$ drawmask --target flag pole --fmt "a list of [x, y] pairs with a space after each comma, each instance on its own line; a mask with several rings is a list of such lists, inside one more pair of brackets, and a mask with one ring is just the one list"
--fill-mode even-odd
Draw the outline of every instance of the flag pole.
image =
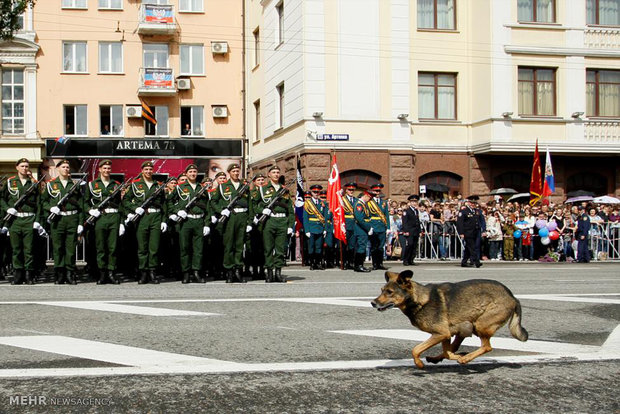
[[[342, 240], [338, 239], [339, 251], [339, 259], [340, 270], [344, 270], [343, 253], [343, 244]], [[331, 152], [331, 160], [330, 164], [333, 164], [333, 157], [335, 153], [335, 149], [333, 148]]]

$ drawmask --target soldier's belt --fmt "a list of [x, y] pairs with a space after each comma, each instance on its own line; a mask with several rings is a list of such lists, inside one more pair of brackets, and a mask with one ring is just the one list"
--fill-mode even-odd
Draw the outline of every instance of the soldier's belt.
[[161, 209], [157, 208], [149, 208], [145, 211], [148, 213], [156, 213], [161, 212]]
[[232, 211], [235, 213], [243, 213], [248, 211], [248, 208], [234, 208]]
[[187, 214], [187, 218], [194, 219], [199, 219], [204, 217], [204, 214]]
[[35, 215], [35, 213], [27, 212], [18, 212], [14, 215], [17, 217], [31, 217]]
[[371, 220], [381, 220], [381, 221], [383, 220], [379, 217], [371, 217]]
[[107, 208], [102, 211], [105, 213], [110, 214], [114, 213], [118, 213], [118, 209], [114, 208]]
[[352, 215], [345, 215], [345, 217], [344, 215], [345, 219], [352, 219], [355, 217]]
[[271, 212], [270, 217], [281, 218], [286, 217], [286, 213], [272, 213]]
[[77, 210], [72, 210], [70, 211], [61, 211], [60, 210], [59, 215], [64, 216], [71, 216], [79, 213], [78, 212]]
[[315, 218], [311, 217], [310, 216], [309, 221], [321, 221], [317, 218]]

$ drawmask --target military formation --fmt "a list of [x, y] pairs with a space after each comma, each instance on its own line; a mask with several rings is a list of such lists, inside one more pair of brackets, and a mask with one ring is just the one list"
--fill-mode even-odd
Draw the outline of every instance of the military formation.
[[[12, 284], [34, 284], [46, 271], [44, 247], [51, 246], [53, 261], [53, 283], [77, 285], [76, 246], [86, 243], [86, 271], [97, 284], [119, 284], [123, 280], [135, 280], [140, 284], [159, 284], [161, 278], [178, 280], [185, 284], [221, 279], [229, 283], [244, 283], [249, 279], [280, 283], [288, 281], [282, 270], [298, 234], [304, 263], [313, 271], [338, 266], [360, 272], [386, 269], [383, 262], [387, 231], [390, 227], [388, 202], [380, 195], [384, 184], [378, 183], [356, 195], [356, 182], [343, 185], [342, 203], [346, 228], [346, 244], [335, 239], [333, 214], [327, 203], [325, 190], [319, 185], [312, 185], [304, 197], [302, 223], [296, 223], [294, 204], [279, 167], [275, 165], [268, 169], [267, 176], [258, 173], [251, 181], [241, 178], [241, 165], [234, 163], [229, 165], [226, 173], [220, 172], [212, 179], [198, 180], [199, 172], [196, 164], [189, 164], [182, 175], [161, 182], [155, 181], [152, 161], [144, 162], [138, 175], [121, 183], [111, 178], [114, 165], [110, 159], [99, 162], [97, 176], [93, 181], [72, 180], [69, 160], [61, 160], [55, 165], [59, 176], [49, 181], [34, 179], [27, 158], [16, 162], [17, 174], [5, 180], [0, 192], [1, 256], [9, 259], [13, 271]], [[403, 265], [412, 265], [420, 232], [420, 223], [417, 214], [417, 195], [409, 197], [411, 208], [403, 216], [403, 233], [407, 239]], [[476, 237], [470, 237], [469, 228], [478, 224], [476, 210], [464, 210], [459, 217], [469, 255], [475, 258]], [[371, 258], [372, 268], [365, 266], [366, 256]]]

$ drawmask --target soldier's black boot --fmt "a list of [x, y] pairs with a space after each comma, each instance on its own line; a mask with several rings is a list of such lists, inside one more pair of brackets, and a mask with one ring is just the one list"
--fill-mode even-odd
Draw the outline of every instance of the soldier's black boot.
[[232, 269], [228, 269], [224, 272], [226, 272], [226, 283], [234, 283], [234, 270]]
[[148, 274], [146, 270], [140, 270], [140, 278], [138, 282], [138, 284], [147, 284], [148, 282]]
[[280, 283], [286, 283], [286, 276], [283, 276], [281, 273], [281, 268], [277, 268], [276, 270], [275, 268], [275, 280]]
[[116, 285], [120, 284], [120, 280], [119, 279], [115, 277], [114, 272], [113, 270], [108, 270], [107, 275], [107, 279], [109, 283], [116, 284]]
[[69, 270], [67, 270], [66, 273], [66, 279], [67, 283], [73, 285], [77, 285], [77, 282], [76, 277], [73, 271]]
[[198, 283], [206, 283], [206, 280], [202, 277], [200, 275], [200, 271], [198, 270], [193, 270], [193, 277], [195, 282]]
[[34, 272], [30, 270], [25, 270], [25, 274], [24, 272], [25, 278], [25, 284], [32, 285], [36, 284], [35, 283]]
[[60, 284], [62, 278], [61, 273], [61, 269], [59, 268], [54, 268], [54, 274], [53, 281], [54, 279], [54, 284]]
[[325, 270], [325, 266], [323, 261], [323, 257], [322, 254], [317, 254], [317, 269], [320, 270]]
[[160, 282], [158, 277], [155, 272], [156, 271], [152, 269], [150, 270], [149, 271], [149, 278], [151, 283], [155, 284], [159, 284]]
[[186, 272], [183, 272], [182, 284], [186, 284], [190, 283], [190, 273], [188, 271], [184, 271]]
[[10, 283], [12, 284], [10, 285], [18, 285], [22, 283], [23, 273], [23, 269], [15, 269], [14, 271], [14, 275]]
[[99, 278], [96, 283], [97, 285], [101, 285], [106, 283], [106, 271], [104, 270], [100, 270], [99, 273]]
[[267, 269], [267, 274], [265, 280], [266, 283], [272, 283], [274, 280], [273, 269]]
[[363, 266], [364, 262], [364, 255], [363, 253], [361, 254], [355, 254], [355, 264], [354, 271], [357, 272], [370, 272], [371, 270]]
[[242, 283], [247, 283], [246, 279], [244, 277], [243, 271], [241, 267], [237, 267], [235, 271], [235, 276], [237, 280], [237, 282]]

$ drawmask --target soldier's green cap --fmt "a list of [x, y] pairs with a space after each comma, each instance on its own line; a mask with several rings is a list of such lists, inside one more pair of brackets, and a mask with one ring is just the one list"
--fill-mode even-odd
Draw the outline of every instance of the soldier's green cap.
[[70, 165], [69, 161], [67, 159], [63, 159], [59, 161], [58, 161], [55, 166], [58, 167], [59, 167], [64, 164]]
[[254, 180], [255, 180], [259, 178], [266, 178], [264, 174], [260, 173], [259, 173], [254, 176]]
[[228, 166], [227, 171], [229, 172], [234, 169], [237, 168], [235, 169], [240, 169], [240, 165], [237, 163], [233, 163]]
[[141, 168], [149, 167], [153, 167], [154, 165], [152, 161], [146, 161], [141, 164]]
[[26, 158], [21, 158], [18, 160], [17, 161], [15, 165], [18, 166], [20, 164], [26, 162], [24, 163], [29, 163], [29, 160]]
[[225, 173], [221, 171], [219, 172], [215, 175], [215, 178], [217, 178], [221, 176], [226, 176], [226, 173]]
[[99, 162], [98, 167], [102, 167], [106, 165], [112, 165], [112, 161], [108, 159], [104, 159]]
[[269, 168], [268, 172], [270, 172], [274, 170], [280, 170], [280, 167], [279, 166], [274, 164], [275, 165], [273, 165]]
[[198, 170], [198, 168], [196, 164], [192, 163], [190, 164], [185, 168], [185, 172], [190, 171], [188, 170], [192, 169]]

